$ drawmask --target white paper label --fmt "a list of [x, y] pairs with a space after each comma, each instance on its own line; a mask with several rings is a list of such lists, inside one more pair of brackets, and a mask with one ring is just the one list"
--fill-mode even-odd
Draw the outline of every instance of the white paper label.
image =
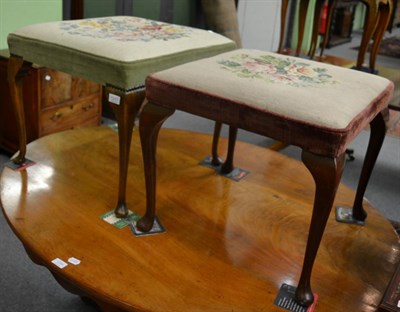
[[68, 262], [74, 265], [76, 265], [80, 264], [81, 261], [80, 260], [73, 257], [70, 257], [68, 260]]
[[51, 262], [57, 266], [58, 267], [62, 269], [68, 265], [67, 263], [62, 260], [58, 258], [55, 259], [51, 261]]
[[110, 93], [108, 99], [108, 101], [114, 104], [120, 105], [118, 104], [120, 104], [120, 100], [121, 100], [120, 96]]

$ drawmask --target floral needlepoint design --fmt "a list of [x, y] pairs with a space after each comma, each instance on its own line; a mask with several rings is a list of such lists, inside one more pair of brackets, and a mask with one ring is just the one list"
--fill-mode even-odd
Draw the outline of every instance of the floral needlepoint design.
[[191, 28], [175, 25], [134, 17], [127, 17], [123, 19], [117, 19], [111, 17], [107, 18], [82, 20], [78, 23], [73, 21], [61, 23], [61, 29], [72, 35], [84, 36], [88, 37], [121, 41], [138, 41], [149, 42], [153, 40], [162, 40], [167, 41], [184, 37], [188, 37], [192, 30]]
[[267, 55], [253, 56], [244, 53], [235, 55], [225, 60], [218, 61], [222, 68], [230, 71], [239, 77], [261, 79], [271, 83], [281, 83], [297, 87], [304, 87], [315, 86], [325, 84], [335, 84], [339, 82], [335, 80], [334, 81], [332, 76], [328, 74], [328, 70], [320, 67], [314, 67], [310, 64], [293, 58], [277, 57], [273, 55]]

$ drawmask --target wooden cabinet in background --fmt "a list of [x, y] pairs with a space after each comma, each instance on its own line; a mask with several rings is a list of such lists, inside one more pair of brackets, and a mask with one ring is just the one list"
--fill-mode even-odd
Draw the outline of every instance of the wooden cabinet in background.
[[[80, 127], [101, 125], [101, 106], [102, 90], [101, 85], [57, 71], [43, 67], [33, 66], [24, 83], [24, 92], [23, 92], [27, 132], [27, 139], [28, 143], [42, 136], [61, 131]], [[14, 153], [18, 148], [18, 137], [15, 118], [11, 105], [7, 79], [7, 70], [8, 58], [5, 50], [0, 53], [0, 146], [3, 150]]]

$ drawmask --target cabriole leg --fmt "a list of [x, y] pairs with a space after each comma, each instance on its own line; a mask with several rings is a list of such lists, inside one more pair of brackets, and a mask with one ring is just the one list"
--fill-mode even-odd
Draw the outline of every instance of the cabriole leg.
[[378, 11], [378, 6], [373, 4], [368, 6], [367, 12], [368, 12], [364, 22], [364, 28], [361, 42], [358, 54], [356, 68], [357, 70], [361, 70], [363, 66], [364, 61], [367, 50], [375, 29], [378, 17], [379, 12]]
[[311, 44], [308, 56], [312, 59], [314, 58], [318, 40], [318, 35], [320, 27], [320, 18], [323, 7], [325, 1], [319, 1], [317, 0], [315, 5], [313, 23], [312, 35]]
[[140, 136], [142, 148], [146, 191], [146, 211], [144, 216], [137, 222], [136, 226], [140, 231], [147, 232], [151, 230], [155, 219], [156, 201], [156, 154], [157, 142], [159, 131], [164, 121], [173, 114], [175, 110], [156, 105], [150, 102], [145, 105], [141, 114], [140, 123]]
[[375, 71], [375, 67], [376, 59], [378, 52], [380, 44], [385, 33], [391, 18], [392, 14], [392, 5], [393, 7], [392, 1], [387, 1], [387, 4], [381, 4], [379, 7], [379, 15], [374, 37], [372, 48], [370, 54], [370, 68], [372, 73], [376, 72]]
[[220, 173], [223, 174], [229, 174], [234, 168], [233, 162], [234, 156], [235, 145], [237, 136], [238, 129], [234, 127], [230, 126], [229, 129], [229, 136], [228, 147], [227, 156], [225, 161], [221, 167]]
[[289, 0], [282, 0], [281, 3], [281, 19], [280, 36], [278, 50], [277, 52], [279, 53], [283, 53], [284, 47], [284, 37], [285, 33], [286, 19], [288, 4]]
[[[226, 159], [222, 165], [220, 171], [221, 174], [225, 175], [230, 173], [234, 168], [233, 162], [234, 156], [234, 152], [237, 135], [238, 129], [234, 127], [230, 126], [229, 129], [229, 138], [227, 155]], [[212, 148], [212, 153], [211, 164], [216, 167], [220, 165], [221, 161], [218, 154], [218, 146], [222, 125], [222, 123], [217, 121], [215, 124], [213, 137]]]
[[299, 56], [300, 55], [303, 41], [305, 25], [306, 17], [309, 4], [309, 0], [302, 0], [300, 1], [299, 18], [299, 22], [298, 41], [295, 56]]
[[23, 102], [23, 91], [22, 93], [24, 79], [27, 75], [30, 69], [32, 64], [24, 61], [22, 58], [11, 55], [8, 66], [8, 79], [10, 90], [10, 94], [12, 103], [11, 104], [14, 110], [16, 118], [17, 127], [19, 142], [19, 152], [17, 156], [13, 160], [14, 163], [20, 165], [25, 164], [26, 158], [25, 160], [27, 140], [26, 131], [25, 116]]
[[126, 206], [126, 189], [130, 147], [135, 119], [143, 103], [145, 96], [144, 88], [145, 87], [130, 91], [119, 90], [109, 86], [107, 86], [105, 90], [106, 96], [115, 114], [118, 125], [119, 149], [119, 182], [117, 207], [115, 209], [115, 216], [122, 218], [128, 216], [128, 209]]
[[323, 39], [320, 52], [320, 57], [322, 57], [325, 49], [329, 40], [331, 23], [334, 9], [335, 9], [337, 0], [328, 0], [328, 14], [326, 24], [326, 30]]
[[382, 112], [374, 118], [370, 124], [370, 137], [368, 146], [362, 169], [354, 203], [353, 208], [353, 219], [360, 221], [365, 221], [367, 214], [363, 207], [363, 200], [367, 186], [380, 151], [384, 140], [387, 128]]
[[218, 122], [215, 122], [213, 137], [212, 145], [212, 149], [211, 156], [212, 154], [211, 164], [216, 167], [217, 165], [218, 167], [221, 163], [220, 159], [218, 155], [218, 145], [221, 131], [222, 125], [222, 123], [217, 121]]
[[345, 153], [336, 158], [324, 157], [303, 151], [302, 156], [303, 162], [313, 176], [316, 186], [313, 211], [312, 215], [303, 266], [301, 275], [296, 292], [296, 300], [299, 304], [308, 306], [312, 304], [314, 300], [313, 293], [311, 289], [310, 280], [313, 266], [316, 256], [331, 210], [344, 167], [345, 161]]

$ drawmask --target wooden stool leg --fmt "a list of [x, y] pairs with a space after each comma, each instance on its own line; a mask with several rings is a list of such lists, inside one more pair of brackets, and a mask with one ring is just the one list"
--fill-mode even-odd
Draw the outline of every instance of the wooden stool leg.
[[221, 168], [220, 173], [223, 174], [229, 174], [234, 168], [233, 162], [235, 145], [237, 136], [238, 129], [234, 127], [230, 126], [229, 129], [229, 137], [228, 148], [227, 157]]
[[316, 186], [314, 204], [312, 216], [306, 249], [302, 271], [296, 293], [296, 299], [299, 304], [310, 306], [314, 300], [313, 293], [311, 289], [310, 280], [313, 265], [334, 200], [344, 167], [345, 161], [345, 153], [336, 158], [323, 157], [303, 151], [302, 156], [302, 160], [313, 176]]
[[140, 135], [144, 165], [145, 182], [146, 190], [146, 211], [144, 216], [138, 221], [136, 225], [139, 230], [145, 232], [151, 230], [155, 217], [156, 193], [156, 150], [159, 131], [163, 123], [169, 116], [173, 114], [175, 110], [156, 105], [150, 102], [145, 105], [141, 114], [140, 123]]
[[[236, 141], [237, 133], [238, 129], [234, 127], [230, 126], [229, 129], [229, 139], [227, 157], [221, 168], [220, 173], [223, 174], [229, 174], [234, 168], [233, 162], [235, 145]], [[217, 166], [221, 164], [220, 159], [218, 155], [218, 145], [222, 124], [221, 122], [216, 122], [215, 124], [213, 137], [212, 150], [212, 156], [211, 163], [213, 166]]]
[[130, 147], [135, 119], [143, 103], [145, 95], [144, 88], [129, 92], [118, 90], [112, 87], [106, 86], [105, 93], [115, 115], [118, 125], [119, 149], [119, 183], [117, 207], [115, 209], [115, 215], [122, 218], [128, 216], [128, 209], [126, 206], [126, 188], [128, 168]]
[[314, 58], [318, 40], [318, 36], [320, 25], [320, 18], [322, 10], [324, 5], [324, 1], [318, 0], [317, 0], [315, 6], [315, 8], [313, 20], [313, 25], [311, 43], [310, 50], [308, 56], [312, 59]]
[[371, 40], [375, 29], [378, 16], [378, 6], [373, 5], [369, 5], [367, 11], [368, 13], [364, 23], [364, 27], [362, 39], [359, 50], [358, 55], [356, 67], [356, 69], [361, 70], [364, 62], [366, 51], [367, 53], [368, 46]]
[[298, 40], [296, 52], [295, 56], [299, 56], [301, 51], [304, 34], [304, 31], [306, 18], [309, 2], [309, 0], [300, 0], [299, 22]]
[[26, 131], [25, 116], [23, 102], [23, 95], [22, 91], [24, 78], [26, 77], [30, 69], [32, 64], [24, 61], [23, 59], [15, 56], [11, 56], [9, 60], [8, 69], [8, 79], [10, 90], [11, 104], [13, 108], [15, 113], [18, 133], [19, 143], [19, 154], [12, 160], [16, 164], [23, 164], [25, 160], [27, 140]]
[[363, 207], [363, 200], [366, 189], [375, 164], [384, 140], [387, 129], [383, 114], [379, 113], [372, 121], [370, 124], [370, 138], [359, 182], [353, 207], [353, 218], [360, 221], [365, 221], [367, 214]]
[[211, 164], [214, 166], [219, 166], [221, 163], [220, 159], [218, 155], [218, 145], [221, 131], [222, 125], [222, 123], [220, 122], [215, 122], [213, 137], [212, 146], [212, 155]]
[[369, 65], [372, 72], [376, 71], [375, 70], [375, 64], [380, 44], [390, 21], [391, 16], [392, 12], [392, 1], [388, 1], [388, 3], [386, 4], [381, 4], [379, 8], [379, 15], [377, 24], [374, 36], [374, 39], [370, 55], [370, 65]]
[[285, 31], [286, 21], [287, 9], [289, 0], [282, 0], [281, 3], [281, 19], [280, 36], [278, 49], [277, 53], [282, 53], [284, 48], [284, 41]]

